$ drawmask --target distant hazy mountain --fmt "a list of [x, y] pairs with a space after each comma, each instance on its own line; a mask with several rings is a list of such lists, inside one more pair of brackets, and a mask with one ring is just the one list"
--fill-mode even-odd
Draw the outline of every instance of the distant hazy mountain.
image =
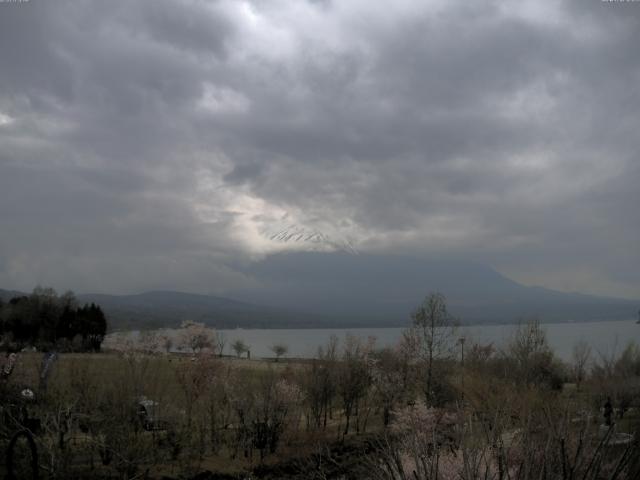
[[[331, 323], [331, 319], [317, 315], [272, 307], [255, 305], [220, 297], [169, 291], [152, 291], [131, 295], [81, 294], [76, 296], [80, 304], [95, 303], [101, 306], [107, 317], [110, 330], [125, 329], [144, 329], [179, 326], [185, 319], [206, 323], [217, 328], [231, 328], [242, 327], [265, 328], [337, 326], [337, 323]], [[24, 292], [0, 289], [0, 299], [6, 302], [13, 297], [30, 294]]]
[[220, 297], [185, 293], [173, 291], [153, 291], [135, 295], [113, 295], [91, 294], [77, 295], [80, 303], [93, 302], [102, 306], [113, 328], [147, 328], [167, 326], [175, 327], [185, 320], [191, 320], [201, 322], [220, 328], [252, 327], [263, 328], [279, 328], [291, 326], [311, 327], [321, 325], [323, 319], [318, 316], [269, 306], [261, 306]]
[[[260, 288], [230, 291], [227, 295], [240, 300], [170, 291], [157, 291], [124, 296], [91, 294], [78, 295], [79, 302], [94, 302], [102, 306], [113, 328], [147, 328], [178, 325], [184, 320], [201, 321], [219, 328], [252, 327], [264, 328], [338, 326], [404, 326], [409, 323], [411, 312], [429, 292], [438, 291], [445, 295], [451, 312], [464, 323], [505, 323], [535, 316], [544, 322], [562, 322], [634, 319], [640, 306], [638, 301], [560, 292], [537, 287], [526, 287], [507, 278], [487, 266], [468, 262], [418, 259], [406, 256], [351, 254], [344, 252], [290, 252], [271, 255], [262, 260], [237, 269], [255, 279]], [[0, 297], [6, 299], [21, 293], [0, 290]]]
[[6, 290], [0, 289], [0, 299], [4, 301], [5, 302], [7, 302], [12, 298], [19, 296], [26, 295], [25, 293], [19, 291], [11, 290]]
[[527, 287], [510, 280], [489, 267], [471, 262], [428, 260], [404, 256], [313, 252], [290, 252], [268, 256], [261, 262], [250, 265], [244, 272], [256, 278], [263, 288], [233, 292], [234, 297], [262, 304], [311, 311], [338, 319], [348, 319], [349, 323], [405, 325], [408, 320], [409, 314], [430, 291], [438, 291], [446, 295], [451, 312], [460, 318], [463, 323], [509, 322], [526, 317], [537, 317], [544, 321], [578, 321], [628, 319], [635, 318], [640, 302], [628, 300], [559, 292], [537, 287]]

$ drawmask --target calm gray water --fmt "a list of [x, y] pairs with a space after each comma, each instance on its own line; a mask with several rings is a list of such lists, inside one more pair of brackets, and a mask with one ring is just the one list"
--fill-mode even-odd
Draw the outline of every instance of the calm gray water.
[[[227, 340], [226, 353], [231, 354], [230, 344], [236, 339], [240, 339], [250, 346], [252, 357], [274, 357], [269, 347], [276, 343], [285, 343], [289, 349], [288, 357], [315, 357], [319, 345], [326, 345], [332, 334], [342, 340], [347, 333], [364, 338], [374, 335], [377, 347], [390, 346], [399, 341], [404, 328], [359, 328], [357, 329], [249, 329], [221, 330]], [[594, 355], [620, 353], [631, 340], [640, 343], [640, 324], [636, 324], [634, 320], [601, 322], [543, 324], [542, 328], [546, 331], [548, 342], [558, 356], [566, 360], [570, 360], [573, 347], [577, 342], [583, 340], [591, 345]], [[464, 336], [471, 341], [484, 344], [492, 343], [497, 347], [504, 345], [513, 335], [518, 325], [476, 325], [458, 328], [457, 336]]]
[[[371, 336], [377, 337], [376, 345], [380, 347], [394, 345], [400, 338], [404, 328], [358, 328], [356, 329], [238, 329], [217, 331], [224, 335], [227, 341], [224, 353], [233, 354], [230, 344], [235, 340], [241, 339], [250, 347], [252, 358], [274, 357], [269, 347], [277, 343], [283, 343], [289, 347], [288, 357], [310, 358], [316, 355], [318, 347], [326, 344], [333, 334], [342, 340], [347, 333], [364, 338]], [[635, 320], [602, 322], [542, 324], [550, 345], [559, 357], [566, 360], [570, 359], [573, 346], [579, 341], [583, 340], [590, 344], [596, 357], [599, 353], [604, 355], [619, 354], [630, 341], [640, 342], [640, 324], [636, 324]], [[484, 344], [493, 343], [497, 348], [502, 346], [514, 335], [517, 325], [478, 325], [458, 328], [457, 336], [466, 336], [470, 341]]]

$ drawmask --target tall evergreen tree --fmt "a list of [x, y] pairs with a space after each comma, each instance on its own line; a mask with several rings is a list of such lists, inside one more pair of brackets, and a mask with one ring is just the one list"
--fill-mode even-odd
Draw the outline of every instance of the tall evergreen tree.
[[59, 297], [53, 289], [37, 287], [30, 296], [13, 297], [8, 304], [3, 304], [0, 310], [0, 335], [11, 332], [13, 340], [19, 344], [24, 344], [47, 348], [60, 344], [59, 340], [72, 341], [77, 335], [81, 338], [82, 349], [98, 351], [106, 333], [107, 327], [107, 320], [100, 306], [93, 303], [79, 308], [73, 292], [67, 292]]

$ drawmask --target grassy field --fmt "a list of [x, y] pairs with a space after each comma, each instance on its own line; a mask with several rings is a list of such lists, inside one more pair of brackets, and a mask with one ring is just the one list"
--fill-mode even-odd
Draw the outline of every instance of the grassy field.
[[[6, 450], [12, 434], [25, 427], [32, 429], [38, 450], [39, 467], [43, 478], [159, 478], [278, 479], [368, 478], [375, 473], [380, 480], [408, 478], [441, 454], [453, 466], [465, 454], [478, 456], [489, 470], [501, 462], [515, 468], [535, 468], [541, 462], [554, 469], [575, 456], [576, 468], [585, 472], [593, 457], [604, 467], [627, 455], [630, 442], [615, 448], [596, 448], [602, 440], [603, 402], [610, 395], [613, 405], [614, 433], [634, 435], [640, 423], [637, 379], [633, 369], [611, 368], [611, 374], [602, 373], [597, 364], [579, 387], [570, 381], [567, 366], [557, 362], [547, 350], [522, 360], [502, 354], [471, 353], [466, 369], [452, 358], [434, 362], [432, 393], [425, 402], [426, 362], [401, 350], [376, 351], [349, 339], [334, 356], [313, 360], [285, 359], [252, 360], [203, 354], [152, 354], [136, 352], [62, 353], [52, 366], [45, 390], [39, 381], [43, 353], [20, 353], [12, 375], [0, 382], [2, 414], [0, 421], [0, 449]], [[27, 400], [19, 394], [27, 387], [35, 392], [35, 399]], [[25, 445], [21, 445], [23, 470], [28, 465]], [[413, 478], [429, 479], [431, 474], [425, 471]], [[6, 474], [4, 460], [0, 460], [0, 476]], [[207, 470], [212, 476], [196, 477]], [[593, 480], [609, 477], [585, 476]]]
[[[62, 353], [51, 369], [46, 392], [38, 390], [42, 353], [20, 353], [11, 378], [3, 385], [5, 399], [28, 387], [36, 393], [36, 402], [23, 402], [30, 417], [41, 419], [42, 427], [37, 434], [41, 450], [51, 449], [57, 435], [63, 430], [66, 449], [78, 452], [65, 468], [69, 471], [90, 468], [107, 478], [114, 472], [112, 467], [101, 465], [100, 448], [109, 443], [110, 435], [122, 443], [123, 455], [132, 455], [131, 460], [147, 467], [152, 478], [188, 472], [194, 474], [203, 470], [237, 476], [249, 471], [259, 464], [265, 466], [314, 453], [317, 444], [338, 439], [342, 420], [337, 411], [324, 433], [304, 434], [305, 422], [300, 405], [293, 403], [283, 406], [276, 397], [265, 403], [260, 397], [265, 388], [274, 388], [275, 383], [287, 378], [291, 382], [304, 376], [309, 367], [309, 360], [250, 360], [231, 357], [208, 357], [203, 361], [192, 356], [179, 354], [159, 355], [104, 353]], [[247, 424], [275, 416], [285, 424], [276, 454], [260, 455], [248, 439], [238, 439], [240, 431], [245, 427], [237, 415], [246, 415]], [[153, 401], [153, 416], [157, 426], [146, 432], [139, 423], [138, 400], [143, 397]], [[2, 446], [6, 447], [12, 427], [11, 422], [4, 421]], [[178, 443], [180, 451], [174, 455], [171, 451]], [[287, 408], [286, 418], [277, 410]]]

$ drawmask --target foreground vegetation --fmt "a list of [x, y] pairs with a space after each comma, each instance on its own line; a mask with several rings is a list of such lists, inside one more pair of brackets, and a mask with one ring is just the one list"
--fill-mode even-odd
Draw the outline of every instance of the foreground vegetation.
[[[220, 356], [222, 344], [211, 330], [196, 324], [186, 324], [180, 342], [190, 347], [183, 353], [171, 353], [166, 339], [148, 334], [135, 341], [124, 341], [109, 353], [63, 353], [43, 377], [42, 353], [20, 353], [11, 372], [0, 380], [2, 404], [0, 447], [4, 453], [15, 432], [26, 429], [34, 435], [40, 478], [292, 478], [307, 479], [370, 478], [383, 480], [434, 479], [640, 479], [640, 452], [637, 441], [640, 376], [640, 349], [631, 343], [619, 356], [595, 357], [583, 343], [576, 346], [572, 363], [561, 363], [549, 348], [543, 331], [536, 322], [524, 323], [504, 350], [458, 338], [441, 296], [431, 295], [414, 313], [412, 326], [395, 348], [376, 349], [375, 339], [333, 338], [313, 360], [280, 359], [282, 348], [274, 349], [276, 359], [259, 361]], [[13, 467], [21, 478], [30, 478], [30, 452], [23, 436], [13, 448]], [[28, 385], [34, 392], [33, 398], [24, 390]]]

